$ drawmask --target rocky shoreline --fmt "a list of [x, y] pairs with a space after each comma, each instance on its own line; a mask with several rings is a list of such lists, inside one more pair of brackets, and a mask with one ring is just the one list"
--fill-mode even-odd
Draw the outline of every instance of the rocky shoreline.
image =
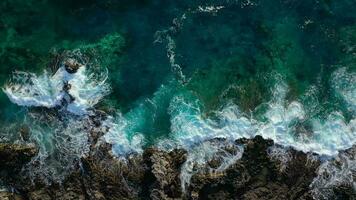
[[[194, 160], [204, 156], [198, 149], [195, 156], [191, 157], [191, 150], [176, 148], [170, 151], [160, 149], [154, 146], [144, 149], [143, 153], [133, 153], [124, 157], [115, 157], [112, 153], [112, 145], [105, 142], [103, 136], [110, 128], [102, 124], [108, 116], [106, 112], [95, 109], [91, 109], [85, 120], [79, 121], [85, 130], [85, 137], [83, 142], [89, 149], [76, 158], [72, 159], [74, 166], [64, 161], [56, 165], [66, 171], [65, 179], [49, 183], [37, 177], [30, 177], [24, 169], [26, 165], [33, 165], [29, 170], [35, 169], [47, 176], [39, 167], [41, 160], [32, 159], [40, 152], [35, 144], [28, 144], [29, 129], [21, 128], [20, 133], [22, 140], [17, 144], [0, 144], [0, 174], [2, 189], [0, 193], [0, 199], [59, 200], [72, 200], [151, 199], [157, 200], [164, 199], [206, 199], [283, 200], [287, 199], [300, 200], [317, 199], [321, 198], [346, 200], [356, 199], [354, 177], [349, 178], [344, 182], [345, 176], [353, 176], [354, 168], [350, 170], [344, 173], [342, 168], [339, 176], [337, 166], [335, 172], [327, 172], [326, 177], [322, 178], [321, 185], [336, 173], [336, 186], [327, 183], [325, 188], [318, 187], [316, 192], [312, 186], [323, 164], [321, 158], [310, 153], [307, 154], [293, 149], [279, 146], [272, 141], [264, 139], [260, 136], [250, 139], [239, 139], [235, 141], [230, 141], [220, 138], [203, 141], [201, 145], [207, 143], [207, 147], [201, 151], [210, 151], [210, 147], [215, 147], [213, 155], [197, 164]], [[76, 100], [68, 93], [72, 86], [65, 81], [62, 89], [65, 94], [61, 103], [66, 106]], [[74, 60], [68, 59], [64, 66], [66, 71], [71, 74], [76, 72], [81, 66]], [[339, 154], [351, 155], [346, 158], [346, 165], [350, 156], [353, 165], [356, 153], [356, 146]], [[65, 142], [70, 142], [71, 137], [64, 137]], [[338, 157], [331, 161], [338, 165]], [[56, 159], [56, 154], [45, 157]], [[71, 166], [66, 168], [60, 164], [66, 164]], [[56, 107], [47, 109], [56, 111]], [[75, 148], [69, 145], [65, 148]]]
[[[60, 184], [47, 185], [40, 182], [32, 182], [19, 173], [21, 168], [30, 158], [36, 154], [36, 148], [32, 145], [0, 145], [1, 171], [2, 178], [8, 189], [0, 192], [1, 199], [25, 199], [36, 200], [59, 199], [67, 200], [72, 199], [191, 199], [243, 199], [247, 200], [258, 199], [313, 199], [310, 186], [315, 176], [320, 163], [318, 159], [311, 159], [310, 155], [289, 149], [288, 152], [292, 159], [285, 163], [268, 155], [268, 151], [273, 145], [273, 141], [257, 136], [253, 139], [243, 139], [235, 141], [237, 144], [244, 145], [245, 149], [243, 156], [222, 173], [214, 173], [201, 171], [193, 175], [189, 186], [184, 193], [181, 189], [180, 170], [187, 157], [187, 151], [180, 149], [175, 149], [169, 152], [163, 151], [156, 148], [147, 148], [142, 155], [132, 155], [124, 159], [117, 159], [110, 154], [111, 146], [105, 143], [98, 143], [92, 146], [90, 154], [79, 162], [72, 173]], [[335, 195], [341, 199], [354, 199], [355, 194], [351, 187], [343, 187], [335, 188]], [[207, 163], [211, 169], [219, 165], [219, 159]], [[224, 139], [217, 139], [220, 143]]]

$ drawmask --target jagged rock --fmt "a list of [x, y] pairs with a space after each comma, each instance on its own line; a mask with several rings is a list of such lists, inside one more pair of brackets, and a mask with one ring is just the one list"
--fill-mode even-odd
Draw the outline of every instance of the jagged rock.
[[116, 159], [108, 153], [111, 146], [104, 145], [88, 157], [82, 160], [83, 165], [82, 180], [82, 184], [88, 196], [94, 199], [137, 199], [141, 189], [140, 185], [143, 179], [144, 169], [142, 165], [142, 159], [139, 155], [130, 157], [125, 160]]
[[7, 171], [12, 173], [16, 173], [20, 171], [23, 165], [27, 163], [31, 160], [32, 157], [36, 155], [38, 151], [36, 147], [32, 144], [0, 144], [0, 170], [3, 171]]
[[315, 176], [315, 171], [319, 163], [307, 164], [308, 160], [307, 155], [296, 151], [290, 152], [296, 160], [288, 163], [286, 171], [282, 172], [278, 170], [277, 163], [268, 156], [267, 149], [274, 144], [271, 140], [266, 140], [258, 136], [251, 140], [241, 140], [236, 141], [246, 147], [242, 158], [232, 165], [222, 173], [214, 174], [199, 173], [193, 176], [191, 182], [187, 196], [188, 199], [273, 199], [311, 199], [309, 192], [309, 186]]
[[[257, 199], [272, 199], [276, 200], [287, 199], [311, 200], [310, 185], [316, 175], [317, 168], [320, 164], [318, 160], [310, 160], [310, 155], [290, 149], [288, 151], [290, 159], [284, 163], [285, 167], [281, 171], [280, 162], [276, 157], [271, 157], [267, 151], [275, 144], [270, 140], [265, 140], [260, 136], [253, 139], [242, 139], [235, 142], [245, 147], [242, 157], [222, 172], [208, 170], [199, 172], [192, 176], [190, 185], [184, 194], [182, 190], [180, 176], [182, 166], [187, 159], [187, 151], [178, 149], [168, 152], [154, 148], [147, 148], [142, 155], [131, 155], [124, 159], [115, 158], [111, 153], [111, 145], [104, 143], [99, 139], [95, 140], [95, 144], [91, 145], [91, 150], [89, 155], [81, 160], [71, 175], [66, 178], [62, 184], [45, 185], [37, 182], [32, 186], [28, 186], [29, 181], [20, 181], [19, 192], [31, 200], [46, 199], [57, 199], [61, 200], [80, 199], [96, 200], [137, 199], [240, 199], [248, 200]], [[220, 165], [221, 160], [213, 158], [206, 166], [213, 169]], [[340, 192], [346, 199], [354, 194], [352, 191], [339, 188]], [[20, 155], [25, 154], [15, 146], [11, 148]], [[224, 142], [224, 140], [214, 140], [214, 142]], [[37, 151], [31, 150], [30, 156]]]
[[180, 166], [185, 162], [186, 158], [186, 151], [180, 149], [176, 149], [170, 152], [167, 152], [156, 149], [149, 149], [144, 153], [145, 163], [149, 170], [146, 174], [146, 177], [149, 178], [150, 182], [146, 188], [146, 190], [151, 190], [150, 194], [151, 198], [160, 199], [165, 199], [180, 198], [182, 194], [181, 191], [181, 185], [179, 177], [180, 171]]
[[73, 74], [71, 73], [76, 73], [78, 69], [83, 65], [81, 64], [76, 60], [72, 58], [69, 58], [64, 61], [64, 66], [67, 72]]

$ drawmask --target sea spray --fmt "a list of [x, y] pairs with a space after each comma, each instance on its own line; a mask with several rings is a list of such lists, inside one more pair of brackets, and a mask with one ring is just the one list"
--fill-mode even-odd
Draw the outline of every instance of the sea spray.
[[352, 196], [356, 195], [356, 183], [355, 185], [356, 177], [356, 166], [355, 147], [348, 151], [342, 152], [333, 159], [325, 160], [319, 167], [317, 171], [317, 176], [311, 184], [312, 192], [314, 199], [332, 199], [336, 198], [335, 193], [336, 190], [341, 190], [344, 188], [352, 188], [354, 191], [349, 191]]
[[[347, 121], [341, 112], [335, 111], [331, 113], [324, 119], [314, 118], [308, 119], [306, 108], [298, 99], [291, 101], [286, 101], [290, 86], [281, 78], [277, 76], [275, 85], [271, 90], [272, 95], [271, 100], [260, 105], [257, 109], [263, 109], [263, 113], [250, 115], [242, 112], [238, 106], [233, 103], [228, 103], [208, 116], [204, 112], [200, 101], [191, 91], [171, 95], [168, 109], [168, 114], [170, 118], [170, 132], [167, 140], [163, 139], [156, 145], [160, 147], [174, 146], [188, 149], [188, 159], [182, 169], [181, 177], [183, 190], [189, 183], [190, 177], [198, 172], [193, 170], [195, 165], [201, 171], [207, 162], [212, 159], [217, 152], [223, 151], [224, 147], [210, 142], [213, 138], [223, 138], [232, 144], [235, 139], [246, 138], [252, 138], [257, 135], [261, 135], [266, 139], [272, 139], [280, 148], [270, 149], [270, 157], [282, 160], [282, 164], [286, 164], [288, 157], [283, 157], [283, 148], [291, 147], [304, 152], [310, 152], [328, 156], [336, 156], [340, 150], [350, 148], [355, 142], [355, 119]], [[54, 75], [46, 71], [41, 75], [23, 72], [15, 72], [12, 82], [5, 86], [4, 91], [12, 102], [22, 106], [28, 106], [52, 108], [59, 107], [61, 117], [69, 121], [71, 126], [76, 127], [75, 122], [82, 124], [86, 114], [92, 114], [93, 107], [110, 91], [110, 86], [106, 83], [107, 71], [99, 75], [91, 72], [86, 65], [80, 66], [75, 73], [69, 73], [62, 64]], [[148, 106], [141, 104], [127, 114], [120, 113], [115, 116], [110, 116], [102, 123], [107, 132], [104, 136], [105, 141], [113, 145], [112, 153], [120, 158], [133, 153], [142, 153], [147, 134], [144, 128], [151, 119], [145, 119], [150, 114], [156, 114], [156, 112], [144, 111]], [[191, 81], [183, 72], [181, 66], [177, 63], [174, 36], [181, 30], [188, 15], [199, 13], [207, 13], [216, 14], [224, 6], [210, 6], [204, 7], [200, 6], [196, 9], [192, 9], [185, 13], [179, 18], [174, 19], [170, 28], [156, 33], [156, 42], [167, 42], [167, 53], [173, 73], [177, 75], [177, 80], [183, 83]], [[43, 130], [44, 125], [31, 127], [32, 137], [36, 142], [45, 141], [49, 143], [42, 148], [39, 155], [36, 159], [44, 164], [55, 150], [51, 148], [56, 142], [57, 150], [61, 150], [64, 141], [57, 136], [59, 132], [68, 133], [68, 137], [77, 138], [68, 130], [69, 126], [55, 122], [48, 125], [48, 130]], [[354, 74], [348, 74], [344, 68], [333, 73], [331, 83], [336, 94], [349, 105], [349, 110], [354, 112]], [[241, 157], [236, 155], [223, 156], [224, 163], [216, 171], [221, 171]], [[83, 140], [72, 139], [79, 148], [83, 147], [87, 144], [85, 134], [84, 127], [79, 127], [78, 135], [82, 136]], [[310, 133], [300, 132], [296, 125], [307, 121], [311, 123]], [[86, 150], [74, 150], [73, 155], [85, 156]], [[155, 107], [161, 103], [151, 99], [147, 99]], [[53, 134], [43, 135], [51, 129], [55, 130]], [[51, 177], [55, 172], [48, 171], [46, 176]], [[162, 144], [171, 140], [173, 145]], [[82, 116], [75, 119], [71, 114]], [[63, 147], [63, 152], [72, 153], [66, 151], [68, 147]]]
[[129, 129], [130, 129], [132, 125], [129, 120], [125, 119], [121, 114], [117, 114], [116, 117], [109, 116], [108, 119], [103, 122], [103, 126], [108, 130], [104, 136], [104, 140], [108, 143], [113, 145], [112, 149], [112, 153], [116, 156], [120, 157], [124, 157], [131, 154], [143, 153], [144, 137], [142, 134], [136, 133], [130, 137]]
[[[267, 103], [266, 110], [259, 118], [264, 120], [262, 121], [248, 117], [240, 111], [236, 105], [230, 104], [226, 106], [220, 111], [215, 112], [215, 116], [211, 118], [205, 118], [199, 106], [199, 100], [190, 100], [179, 95], [173, 98], [170, 108], [172, 139], [181, 147], [188, 149], [193, 149], [206, 141], [216, 138], [224, 138], [232, 141], [242, 138], [252, 138], [257, 135], [260, 135], [266, 139], [271, 139], [282, 148], [286, 148], [291, 147], [297, 150], [307, 153], [314, 153], [326, 156], [337, 156], [340, 150], [351, 148], [355, 141], [356, 136], [354, 119], [347, 123], [342, 114], [338, 112], [333, 112], [324, 120], [312, 118], [312, 129], [310, 134], [299, 131], [297, 122], [305, 120], [306, 115], [302, 104], [296, 101], [289, 103], [285, 100], [288, 89], [287, 85], [279, 80], [272, 91], [273, 95], [271, 101]], [[194, 172], [188, 173], [189, 169], [183, 169], [185, 174], [182, 181], [182, 187], [185, 188], [189, 184], [190, 176]], [[270, 151], [272, 157], [277, 157], [286, 163], [288, 159], [284, 156], [280, 155], [281, 151]], [[200, 165], [198, 161], [191, 159], [185, 167]], [[188, 157], [193, 156], [188, 150]], [[284, 166], [281, 166], [282, 171]]]
[[51, 75], [48, 71], [44, 71], [43, 74], [38, 76], [32, 73], [20, 72], [16, 72], [11, 81], [7, 84], [3, 90], [12, 102], [24, 107], [37, 107], [37, 109], [29, 109], [25, 117], [24, 124], [28, 127], [30, 136], [29, 141], [38, 145], [39, 152], [23, 170], [30, 177], [32, 181], [40, 180], [47, 184], [58, 183], [62, 182], [65, 178], [73, 169], [82, 157], [86, 156], [89, 151], [89, 136], [97, 126], [91, 117], [98, 115], [94, 110], [94, 106], [106, 95], [110, 92], [110, 86], [106, 83], [107, 77], [107, 71], [98, 72], [90, 69], [86, 65], [82, 64], [70, 57], [64, 57], [60, 66], [55, 73]]
[[198, 173], [205, 173], [211, 175], [222, 173], [224, 171], [242, 157], [243, 151], [243, 147], [238, 145], [233, 142], [216, 139], [217, 140], [212, 140], [203, 142], [192, 148], [188, 152], [188, 156], [186, 161], [182, 166], [180, 174], [181, 184], [183, 192], [185, 192], [190, 183], [192, 176]]
[[7, 84], [3, 90], [7, 95], [11, 101], [21, 106], [41, 106], [45, 107], [50, 108], [54, 107], [60, 104], [60, 102], [64, 95], [62, 92], [63, 85], [63, 81], [58, 77], [59, 73], [51, 77], [50, 73], [48, 71], [44, 71], [42, 75], [38, 76], [36, 74], [23, 72], [14, 72], [12, 79], [9, 84]]
[[[313, 152], [322, 155], [326, 155], [330, 156], [337, 155], [339, 150], [343, 150], [349, 148], [354, 144], [355, 132], [355, 124], [354, 119], [347, 123], [340, 112], [333, 112], [325, 120], [312, 118], [312, 133], [309, 135], [302, 133], [298, 136], [297, 122], [306, 120], [305, 111], [302, 104], [297, 101], [287, 102], [285, 98], [289, 87], [283, 82], [277, 82], [273, 90], [273, 97], [270, 102], [263, 104], [265, 111], [259, 116], [249, 116], [240, 111], [238, 107], [233, 104], [229, 104], [219, 111], [215, 112], [214, 117], [210, 118], [205, 118], [199, 106], [198, 100], [188, 100], [181, 96], [173, 98], [170, 108], [172, 136], [174, 140], [179, 141], [183, 146], [188, 148], [192, 144], [217, 137], [227, 138], [233, 140], [241, 138], [251, 138], [257, 135], [261, 135], [266, 139], [271, 139], [277, 144], [287, 147], [291, 147], [304, 152]], [[331, 134], [339, 131], [340, 134]]]
[[92, 74], [86, 65], [81, 66], [76, 73], [69, 73], [63, 64], [56, 72], [53, 76], [46, 69], [43, 74], [38, 76], [32, 73], [20, 72], [15, 72], [12, 80], [7, 84], [3, 90], [12, 102], [21, 106], [32, 107], [45, 107], [47, 108], [62, 107], [69, 112], [78, 115], [87, 114], [91, 108], [110, 92], [110, 86], [106, 83], [107, 75], [107, 71], [104, 70], [104, 73], [98, 74]]
[[72, 115], [61, 116], [61, 119], [52, 114], [38, 113], [33, 112], [28, 114], [25, 123], [29, 126], [29, 130], [31, 134], [30, 141], [36, 144], [39, 148], [39, 152], [24, 169], [26, 173], [31, 179], [33, 181], [40, 180], [47, 184], [57, 183], [61, 183], [72, 170], [81, 158], [89, 153], [89, 141], [88, 128], [93, 126], [88, 118], [84, 117], [70, 116]]

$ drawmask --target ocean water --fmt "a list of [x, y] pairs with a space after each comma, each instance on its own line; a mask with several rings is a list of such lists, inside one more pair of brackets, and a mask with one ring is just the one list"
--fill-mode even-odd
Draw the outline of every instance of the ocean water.
[[[227, 147], [238, 138], [252, 138], [257, 135], [273, 140], [278, 146], [315, 154], [326, 160], [337, 158], [346, 163], [355, 163], [354, 157], [339, 155], [339, 151], [351, 148], [356, 143], [356, 3], [351, 0], [329, 1], [296, 1], [292, 0], [278, 1], [245, 0], [173, 1], [156, 0], [150, 1], [108, 1], [49, 1], [4, 1], [0, 2], [0, 83], [4, 86], [0, 96], [1, 107], [0, 112], [1, 140], [15, 142], [35, 142], [40, 148], [40, 153], [28, 167], [32, 177], [40, 177], [49, 182], [62, 180], [68, 170], [62, 169], [69, 169], [73, 163], [88, 152], [88, 130], [96, 127], [88, 120], [100, 110], [109, 114], [100, 128], [107, 131], [102, 140], [113, 145], [112, 152], [118, 158], [141, 152], [151, 145], [168, 150], [177, 147], [185, 148], [188, 152], [188, 159], [182, 169], [181, 177], [184, 190], [194, 172], [192, 165], [203, 171], [206, 162], [216, 156], [222, 156], [224, 163], [217, 171], [224, 169], [235, 160], [241, 157], [244, 148], [239, 146], [234, 154], [227, 154], [222, 145], [207, 141], [216, 138], [225, 138]], [[69, 74], [62, 62], [63, 57], [75, 58], [82, 65], [76, 73]], [[320, 173], [339, 173], [328, 160], [320, 167]], [[277, 156], [286, 162], [289, 154], [282, 149], [271, 149], [271, 156]], [[312, 185], [324, 188], [328, 180], [319, 176]], [[336, 182], [352, 182], [342, 170]], [[18, 127], [28, 127], [29, 135], [26, 140]], [[69, 146], [65, 141], [69, 138], [74, 143]], [[70, 89], [63, 90], [69, 83]], [[45, 171], [44, 175], [39, 174], [40, 170]], [[36, 167], [33, 163], [41, 163]]]

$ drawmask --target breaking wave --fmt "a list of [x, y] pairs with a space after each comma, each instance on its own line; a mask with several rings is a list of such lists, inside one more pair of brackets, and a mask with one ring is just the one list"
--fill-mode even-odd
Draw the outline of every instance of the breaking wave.
[[[272, 96], [270, 100], [262, 104], [252, 113], [244, 113], [236, 104], [228, 103], [218, 110], [208, 115], [204, 111], [202, 103], [190, 91], [174, 92], [166, 98], [169, 105], [165, 108], [169, 115], [170, 131], [166, 136], [155, 143], [157, 147], [168, 150], [174, 147], [182, 147], [188, 151], [187, 161], [182, 165], [180, 177], [183, 191], [188, 186], [193, 175], [197, 173], [217, 173], [226, 169], [243, 155], [243, 147], [236, 145], [234, 141], [241, 138], [252, 138], [259, 135], [266, 139], [271, 139], [279, 146], [269, 149], [269, 154], [272, 158], [279, 159], [282, 165], [281, 171], [290, 158], [284, 148], [291, 148], [308, 153], [313, 153], [335, 159], [326, 161], [320, 166], [317, 177], [312, 184], [314, 194], [317, 198], [326, 195], [331, 195], [332, 190], [325, 194], [318, 189], [331, 187], [345, 184], [353, 184], [354, 189], [355, 158], [338, 152], [351, 148], [356, 142], [356, 120], [354, 116], [356, 109], [356, 74], [348, 72], [346, 68], [340, 68], [332, 74], [331, 83], [333, 91], [337, 97], [346, 103], [352, 117], [348, 120], [342, 111], [335, 110], [322, 118], [310, 117], [304, 104], [299, 100], [288, 101], [287, 96], [289, 88], [283, 78], [276, 78], [276, 82], [271, 90]], [[39, 144], [39, 153], [30, 163], [27, 168], [30, 176], [45, 179], [48, 184], [52, 180], [61, 181], [76, 161], [89, 152], [89, 136], [91, 128], [95, 127], [88, 118], [88, 115], [94, 115], [94, 106], [110, 92], [110, 86], [107, 82], [107, 72], [97, 74], [85, 65], [81, 65], [75, 73], [69, 73], [63, 63], [53, 75], [46, 70], [40, 75], [24, 72], [15, 72], [10, 82], [2, 89], [13, 103], [21, 106], [32, 107], [58, 108], [59, 112], [54, 115], [35, 114], [28, 117], [31, 135], [31, 140]], [[103, 137], [104, 141], [113, 145], [112, 152], [116, 157], [123, 157], [135, 153], [142, 154], [147, 135], [153, 133], [145, 130], [143, 121], [154, 120], [154, 112], [142, 111], [145, 107], [140, 105], [127, 115], [123, 115], [118, 111], [116, 116], [108, 116], [101, 126], [105, 133]], [[180, 65], [176, 62], [175, 43], [173, 36], [180, 30], [187, 15], [199, 12], [217, 13], [223, 6], [216, 7], [199, 7], [186, 13], [173, 21], [173, 26], [168, 29], [156, 32], [156, 42], [167, 42], [167, 54], [173, 72], [181, 83], [189, 82], [188, 78], [184, 75]], [[147, 99], [158, 111], [161, 97]], [[207, 164], [216, 158], [219, 162], [217, 166], [213, 167]], [[304, 123], [309, 123], [310, 128], [303, 128]], [[224, 139], [224, 141], [213, 140], [217, 138]], [[317, 106], [318, 102], [311, 102]], [[146, 120], [147, 115], [152, 118]], [[227, 151], [230, 147], [234, 151]]]
[[[23, 170], [33, 181], [40, 179], [48, 184], [59, 183], [79, 164], [82, 157], [86, 156], [89, 151], [90, 143], [90, 135], [97, 127], [93, 119], [97, 117], [94, 106], [106, 95], [110, 93], [110, 85], [106, 82], [107, 78], [107, 71], [99, 72], [90, 69], [85, 65], [80, 63], [72, 58], [66, 58], [53, 75], [46, 70], [40, 75], [24, 72], [15, 72], [11, 80], [3, 89], [4, 92], [12, 102], [18, 105], [28, 107], [37, 107], [40, 109], [29, 109], [23, 123], [28, 127], [28, 132], [29, 136], [28, 141], [37, 144], [39, 152]], [[71, 66], [65, 66], [69, 59]]]
[[[337, 156], [340, 150], [351, 148], [356, 139], [356, 121], [352, 118], [348, 123], [342, 113], [337, 111], [330, 113], [325, 119], [313, 118], [309, 119], [302, 103], [297, 101], [287, 102], [286, 97], [289, 87], [283, 80], [278, 78], [272, 92], [272, 97], [270, 101], [259, 106], [264, 112], [260, 115], [255, 114], [249, 115], [241, 111], [237, 105], [230, 103], [209, 115], [203, 114], [201, 102], [188, 92], [173, 95], [169, 103], [168, 111], [171, 126], [169, 137], [156, 143], [158, 147], [165, 149], [169, 147], [179, 146], [188, 150], [188, 158], [182, 169], [181, 178], [183, 190], [188, 185], [192, 175], [205, 167], [207, 162], [218, 154], [223, 161], [216, 171], [221, 171], [241, 157], [243, 151], [240, 146], [237, 154], [228, 154], [223, 149], [236, 140], [242, 138], [252, 138], [259, 134], [266, 139], [271, 139], [281, 147], [290, 147], [303, 152], [310, 152], [326, 156]], [[47, 72], [40, 76], [24, 73], [16, 77], [26, 79], [23, 84], [13, 83], [6, 86], [4, 91], [14, 103], [27, 106], [40, 106], [50, 108], [61, 106], [67, 110], [63, 113], [59, 112], [60, 119], [56, 116], [52, 118], [43, 120], [43, 116], [38, 115], [33, 117], [35, 122], [31, 122], [31, 134], [32, 140], [41, 145], [39, 155], [30, 163], [33, 167], [37, 162], [43, 167], [32, 168], [31, 173], [33, 177], [44, 173], [44, 177], [64, 177], [58, 174], [69, 170], [52, 170], [66, 163], [68, 167], [88, 152], [88, 127], [94, 127], [87, 119], [85, 114], [109, 91], [109, 87], [104, 81], [98, 82], [93, 80], [91, 76], [86, 74], [84, 66], [74, 74], [68, 74], [62, 66], [53, 76], [49, 76]], [[102, 125], [107, 130], [103, 140], [113, 145], [112, 153], [119, 157], [134, 153], [142, 153], [145, 140], [145, 132], [137, 132], [133, 123], [140, 124], [138, 115], [134, 113], [134, 119], [128, 119], [120, 114], [114, 117], [109, 115]], [[353, 90], [341, 88], [337, 83], [334, 89], [336, 93], [341, 93], [343, 100], [353, 105]], [[311, 122], [311, 132], [299, 132], [298, 126], [307, 119]], [[220, 145], [209, 141], [216, 138], [225, 138], [228, 145]], [[68, 93], [76, 99], [67, 105], [63, 104], [63, 101], [68, 102], [64, 96]], [[65, 81], [73, 85], [67, 93], [60, 89], [64, 87]], [[335, 76], [344, 77], [339, 70]], [[159, 96], [154, 104], [159, 104]], [[332, 81], [344, 79], [332, 79]], [[138, 107], [139, 111], [144, 107]], [[141, 120], [146, 116], [142, 115]], [[44, 120], [45, 124], [40, 124]], [[271, 152], [276, 155], [276, 151]]]
[[118, 156], [119, 157], [125, 156], [129, 154], [136, 153], [142, 153], [143, 151], [144, 136], [142, 134], [138, 134], [132, 135], [130, 138], [130, 134], [128, 134], [131, 125], [129, 120], [125, 119], [121, 114], [119, 114], [115, 117], [109, 116], [108, 119], [103, 122], [103, 126], [107, 128], [107, 132], [104, 136], [105, 141], [108, 143], [113, 144], [112, 150], [114, 155]]
[[21, 106], [34, 107], [44, 107], [49, 108], [60, 107], [69, 112], [78, 115], [87, 114], [89, 110], [110, 92], [110, 86], [106, 83], [107, 73], [98, 75], [90, 72], [84, 64], [78, 70], [76, 73], [70, 73], [62, 66], [52, 75], [46, 70], [40, 75], [24, 72], [15, 72], [10, 83], [5, 86], [3, 90], [12, 102]]
[[216, 112], [212, 119], [203, 117], [203, 114], [196, 102], [186, 102], [183, 97], [179, 96], [173, 99], [170, 110], [171, 111], [172, 137], [184, 147], [188, 148], [193, 145], [202, 141], [218, 137], [233, 140], [241, 138], [252, 138], [259, 135], [267, 139], [271, 139], [277, 144], [286, 147], [292, 147], [297, 150], [305, 152], [312, 152], [320, 155], [333, 156], [337, 155], [339, 151], [349, 148], [356, 142], [356, 124], [354, 118], [348, 123], [340, 112], [333, 112], [324, 120], [315, 118], [311, 119], [312, 125], [312, 129], [310, 133], [298, 132], [298, 122], [307, 120], [303, 105], [297, 101], [289, 103], [284, 99], [288, 89], [286, 84], [279, 82], [274, 89], [274, 94], [271, 101], [263, 105], [266, 110], [264, 114], [255, 118], [249, 116], [239, 110], [238, 106], [231, 104]]

